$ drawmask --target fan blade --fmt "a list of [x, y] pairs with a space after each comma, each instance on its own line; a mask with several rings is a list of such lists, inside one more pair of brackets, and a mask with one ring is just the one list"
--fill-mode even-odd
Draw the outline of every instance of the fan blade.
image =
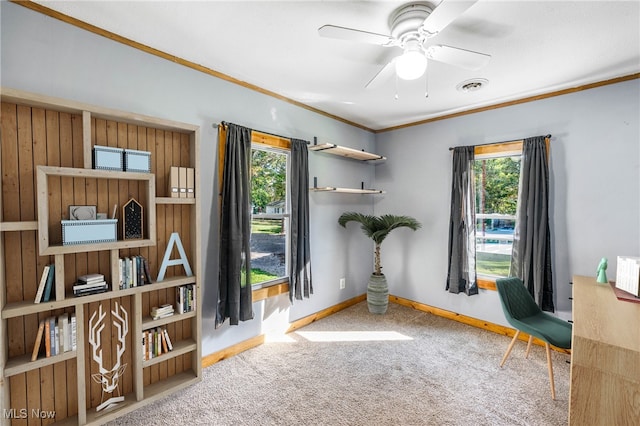
[[366, 43], [380, 45], [386, 45], [392, 43], [394, 39], [390, 36], [369, 32], [349, 28], [330, 25], [324, 25], [318, 29], [319, 35], [323, 37]]
[[441, 31], [454, 20], [477, 2], [477, 0], [459, 1], [443, 0], [443, 2], [435, 8], [435, 9], [425, 20], [422, 27], [427, 33], [435, 35]]
[[430, 59], [454, 65], [471, 70], [477, 70], [487, 65], [491, 57], [490, 55], [463, 49], [441, 45], [431, 45], [426, 50], [426, 56]]
[[389, 78], [394, 73], [395, 69], [395, 62], [396, 58], [394, 58], [389, 62], [382, 68], [380, 70], [365, 86], [366, 89], [373, 89], [379, 87], [382, 83], [386, 82]]

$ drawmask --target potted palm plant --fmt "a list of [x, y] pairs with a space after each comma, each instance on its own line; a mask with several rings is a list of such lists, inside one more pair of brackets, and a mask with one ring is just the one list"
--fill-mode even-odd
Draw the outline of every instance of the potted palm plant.
[[367, 301], [369, 312], [376, 314], [385, 314], [388, 304], [388, 287], [386, 278], [382, 272], [380, 253], [381, 245], [384, 240], [392, 230], [402, 227], [407, 227], [415, 231], [422, 226], [416, 219], [408, 216], [392, 215], [385, 215], [379, 216], [367, 215], [355, 212], [346, 212], [341, 215], [337, 222], [342, 226], [346, 228], [347, 223], [353, 221], [361, 224], [361, 228], [367, 237], [371, 238], [375, 242], [374, 261], [374, 271], [369, 280], [367, 288]]

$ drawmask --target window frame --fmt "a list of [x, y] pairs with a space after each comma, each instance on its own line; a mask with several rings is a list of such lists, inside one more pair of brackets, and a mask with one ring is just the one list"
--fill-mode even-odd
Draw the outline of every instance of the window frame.
[[[522, 155], [524, 140], [522, 139], [512, 141], [490, 144], [474, 146], [474, 160], [477, 159], [496, 157], [515, 155]], [[478, 288], [488, 290], [497, 290], [495, 280], [489, 277], [478, 277], [476, 271], [476, 281]], [[547, 163], [549, 160], [549, 138], [545, 138], [545, 140], [547, 151]]]
[[290, 149], [283, 148], [269, 143], [264, 143], [264, 138], [260, 138], [260, 142], [254, 142], [253, 133], [252, 131], [252, 151], [253, 149], [274, 153], [280, 155], [286, 155], [286, 173], [285, 206], [285, 213], [265, 213], [251, 214], [251, 218], [274, 219], [283, 219], [284, 223], [283, 227], [285, 230], [285, 275], [271, 280], [251, 284], [253, 290], [257, 290], [284, 283], [289, 284], [289, 275], [288, 275], [290, 259], [290, 219], [291, 215], [290, 210], [290, 163], [291, 165]]

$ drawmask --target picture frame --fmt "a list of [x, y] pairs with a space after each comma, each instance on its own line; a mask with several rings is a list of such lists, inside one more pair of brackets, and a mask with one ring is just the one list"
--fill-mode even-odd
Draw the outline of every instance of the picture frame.
[[96, 206], [80, 205], [69, 205], [69, 220], [97, 220]]

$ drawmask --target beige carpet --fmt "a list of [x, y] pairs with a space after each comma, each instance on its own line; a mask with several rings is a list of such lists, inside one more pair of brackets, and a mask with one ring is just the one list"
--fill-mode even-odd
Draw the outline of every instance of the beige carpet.
[[504, 367], [498, 366], [510, 338], [391, 303], [386, 316], [370, 315], [364, 302], [287, 335], [289, 341], [268, 343], [216, 364], [203, 370], [203, 381], [181, 392], [138, 410], [110, 423], [114, 425], [477, 425], [566, 425], [568, 412], [569, 374], [568, 355], [553, 353], [557, 401], [551, 400], [544, 348], [534, 345], [528, 360], [524, 359], [525, 343], [518, 343]]

